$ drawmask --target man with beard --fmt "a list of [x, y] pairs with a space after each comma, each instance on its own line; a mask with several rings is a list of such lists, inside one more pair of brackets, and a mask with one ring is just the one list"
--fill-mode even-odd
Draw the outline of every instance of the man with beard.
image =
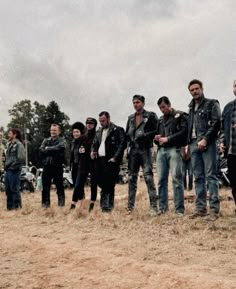
[[196, 198], [195, 205], [196, 207], [194, 213], [189, 217], [193, 218], [206, 216], [207, 212], [207, 204], [206, 200], [207, 188], [208, 188], [210, 197], [209, 199], [210, 213], [209, 220], [213, 221], [217, 219], [219, 215], [220, 206], [219, 195], [219, 187], [217, 175], [217, 147], [216, 142], [220, 126], [221, 113], [219, 103], [217, 100], [205, 98], [203, 91], [203, 83], [199, 80], [195, 79], [189, 82], [188, 88], [193, 98], [189, 105], [188, 130], [188, 138], [190, 145], [191, 157], [195, 183]]
[[110, 121], [110, 114], [106, 111], [102, 111], [99, 115], [99, 120], [101, 127], [96, 133], [92, 146], [91, 151], [91, 158], [96, 160], [96, 168], [97, 180], [98, 184], [101, 189], [101, 200], [100, 205], [103, 213], [110, 213], [114, 207], [115, 185], [117, 181], [119, 172], [120, 165], [122, 161], [124, 149], [125, 149], [125, 133], [123, 128], [116, 125]]

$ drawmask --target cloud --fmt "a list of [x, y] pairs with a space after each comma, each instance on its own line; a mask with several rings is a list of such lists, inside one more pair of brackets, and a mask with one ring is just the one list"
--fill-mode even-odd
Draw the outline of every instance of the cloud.
[[8, 123], [7, 111], [15, 102], [26, 98], [46, 104], [53, 99], [58, 102], [62, 110], [70, 116], [72, 122], [78, 120], [84, 121], [88, 115], [96, 117], [101, 110], [107, 109], [116, 123], [125, 126], [128, 114], [132, 113], [132, 94], [139, 93], [146, 96], [146, 108], [157, 112], [156, 100], [163, 95], [169, 96], [175, 108], [187, 110], [187, 106], [191, 98], [187, 90], [187, 83], [194, 77], [202, 79], [204, 83], [206, 96], [219, 98], [222, 106], [232, 98], [232, 83], [235, 78], [236, 41], [235, 36], [235, 2], [230, 0], [222, 1], [152, 1], [107, 1], [75, 1], [71, 0], [37, 1], [19, 0], [12, 5], [13, 1], [1, 1], [0, 6], [0, 38], [1, 42], [0, 55], [1, 59], [0, 110], [2, 123]]

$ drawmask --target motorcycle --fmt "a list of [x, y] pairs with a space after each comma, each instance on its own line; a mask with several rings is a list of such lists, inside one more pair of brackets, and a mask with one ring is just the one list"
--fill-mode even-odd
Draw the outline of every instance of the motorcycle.
[[218, 164], [218, 174], [219, 186], [221, 187], [226, 186], [230, 186], [230, 181], [228, 175], [228, 171], [227, 160], [224, 156], [223, 154], [221, 155], [219, 155]]
[[71, 172], [69, 169], [64, 168], [63, 173], [63, 184], [65, 189], [69, 189], [73, 187], [73, 182]]
[[[34, 192], [35, 189], [34, 188], [35, 176], [31, 173], [26, 171], [23, 166], [20, 177], [20, 191], [23, 192]], [[5, 190], [5, 172], [2, 172], [0, 179], [0, 191], [4, 192]]]
[[[65, 168], [63, 168], [63, 183], [64, 189], [71, 189], [73, 186], [73, 182], [71, 172], [69, 169]], [[42, 188], [42, 174], [43, 170], [41, 167], [37, 172], [37, 190], [41, 190]], [[52, 189], [55, 190], [56, 190], [56, 187], [52, 180]]]
[[124, 184], [128, 183], [128, 168], [126, 166], [122, 166], [120, 169], [118, 177], [118, 183], [120, 184]]

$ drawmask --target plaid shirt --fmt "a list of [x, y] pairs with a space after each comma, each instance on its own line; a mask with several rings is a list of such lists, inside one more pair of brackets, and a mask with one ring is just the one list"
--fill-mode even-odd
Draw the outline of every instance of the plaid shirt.
[[230, 134], [230, 144], [228, 154], [231, 154], [236, 155], [236, 128], [234, 128], [234, 125], [236, 125], [236, 101], [234, 101], [232, 113], [231, 129]]

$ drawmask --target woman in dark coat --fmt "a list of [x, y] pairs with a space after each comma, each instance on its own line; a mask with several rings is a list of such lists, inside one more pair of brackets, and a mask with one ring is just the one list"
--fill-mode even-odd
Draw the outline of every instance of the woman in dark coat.
[[81, 187], [80, 189], [81, 177], [82, 168], [84, 161], [84, 156], [85, 152], [83, 135], [85, 127], [81, 122], [77, 122], [72, 125], [72, 130], [73, 138], [71, 146], [71, 153], [70, 162], [72, 170], [72, 177], [74, 188], [73, 194], [72, 198], [71, 209], [74, 209], [78, 200], [82, 200], [84, 197], [84, 192], [81, 197]]
[[[71, 156], [72, 164], [72, 177], [77, 179], [74, 182], [74, 190], [72, 198], [71, 209], [75, 208], [78, 201], [80, 201], [79, 207], [82, 207], [82, 202], [85, 197], [84, 189], [88, 176], [90, 176], [91, 197], [90, 198], [89, 213], [93, 210], [96, 201], [97, 195], [97, 185], [95, 165], [95, 161], [90, 158], [91, 147], [94, 137], [95, 137], [97, 120], [89, 116], [86, 120], [86, 130], [84, 134], [84, 127], [82, 128], [80, 123], [76, 123], [72, 126], [74, 138], [72, 145], [72, 152]], [[75, 140], [75, 136], [77, 135], [77, 130], [79, 130], [83, 133], [80, 137]]]

